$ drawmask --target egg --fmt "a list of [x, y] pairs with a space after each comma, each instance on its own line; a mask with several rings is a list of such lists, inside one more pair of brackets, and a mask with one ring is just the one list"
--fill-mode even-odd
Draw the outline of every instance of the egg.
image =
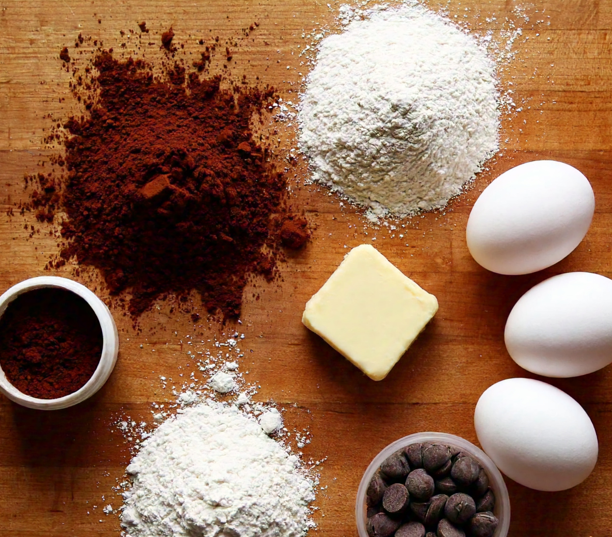
[[466, 232], [468, 248], [475, 261], [488, 270], [501, 274], [512, 275], [532, 273], [553, 265], [571, 253], [586, 235], [594, 213], [594, 195], [590, 183], [582, 173], [568, 164], [549, 160], [542, 160], [522, 164], [503, 173], [486, 188], [477, 200], [470, 214]]
[[551, 377], [570, 377], [588, 374], [603, 368], [612, 362], [612, 280], [601, 275], [584, 272], [575, 272], [558, 275], [543, 281], [525, 293], [514, 306], [506, 323], [504, 336], [507, 351], [516, 363], [530, 372]]
[[583, 408], [571, 397], [559, 389], [541, 381], [523, 378], [513, 378], [496, 383], [485, 391], [480, 398], [475, 409], [475, 426], [479, 442], [486, 453], [506, 476], [524, 486], [541, 491], [562, 491], [578, 485], [590, 475], [597, 461], [598, 451], [598, 440], [593, 424]]

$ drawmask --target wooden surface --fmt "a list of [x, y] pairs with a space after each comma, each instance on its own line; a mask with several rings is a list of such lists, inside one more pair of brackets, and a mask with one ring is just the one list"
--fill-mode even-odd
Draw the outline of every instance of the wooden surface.
[[[282, 279], [269, 285], [256, 280], [248, 287], [240, 331], [246, 334], [241, 370], [260, 387], [257, 400], [274, 400], [287, 409], [286, 424], [290, 430], [309, 428], [313, 441], [303, 450], [305, 458], [326, 459], [320, 468], [322, 490], [317, 497], [319, 534], [334, 537], [355, 535], [354, 496], [363, 471], [376, 453], [396, 438], [419, 431], [435, 430], [458, 434], [476, 443], [472, 412], [481, 393], [497, 380], [528, 375], [507, 356], [502, 337], [505, 320], [513, 304], [530, 286], [553, 274], [580, 269], [612, 276], [611, 242], [612, 216], [612, 1], [574, 0], [535, 2], [527, 11], [530, 21], [512, 14], [519, 4], [511, 1], [449, 1], [449, 13], [479, 28], [498, 30], [506, 17], [514, 17], [524, 33], [515, 41], [516, 60], [502, 73], [506, 89], [511, 81], [517, 106], [524, 108], [503, 124], [504, 149], [470, 191], [456, 200], [444, 214], [430, 214], [405, 222], [404, 239], [384, 228], [368, 227], [357, 213], [317, 188], [299, 186], [306, 175], [302, 165], [295, 168], [295, 205], [304, 207], [315, 230], [311, 243], [282, 266]], [[241, 29], [256, 21], [261, 24], [248, 40], [242, 39], [235, 54], [234, 75], [259, 76], [294, 101], [305, 66], [298, 53], [309, 41], [301, 36], [321, 24], [331, 23], [338, 4], [312, 0], [101, 1], [0, 0], [0, 271], [0, 291], [27, 277], [45, 274], [45, 262], [58, 249], [46, 226], [30, 237], [31, 215], [6, 217], [4, 211], [24, 197], [23, 176], [38, 170], [38, 163], [51, 153], [43, 149], [42, 138], [50, 125], [44, 114], [65, 117], [74, 107], [58, 55], [62, 46], [72, 46], [79, 32], [103, 40], [107, 46], [134, 48], [138, 21], [146, 20], [155, 46], [144, 47], [152, 60], [159, 55], [158, 36], [171, 25], [187, 54], [196, 50], [198, 36], [241, 37]], [[122, 347], [116, 370], [105, 387], [92, 400], [73, 409], [49, 413], [26, 410], [0, 398], [0, 536], [118, 536], [118, 517], [102, 514], [103, 505], [122, 505], [113, 490], [130, 459], [129, 444], [112, 426], [121, 415], [150, 421], [151, 401], [172, 402], [170, 387], [163, 389], [158, 376], [164, 375], [181, 384], [180, 375], [194, 370], [183, 342], [207, 340], [220, 329], [214, 324], [195, 327], [187, 315], [169, 313], [168, 302], [143, 316], [140, 331], [115, 307]], [[571, 256], [545, 272], [523, 277], [501, 277], [479, 268], [466, 250], [464, 230], [473, 201], [491, 179], [512, 165], [539, 158], [557, 158], [578, 167], [591, 180], [596, 196], [596, 214], [587, 237]], [[438, 297], [441, 309], [432, 323], [384, 382], [373, 383], [299, 323], [304, 304], [330, 275], [349, 248], [365, 242], [373, 244], [409, 276]], [[574, 489], [556, 494], [532, 491], [507, 480], [512, 504], [511, 536], [603, 536], [612, 533], [612, 368], [580, 378], [550, 381], [580, 401], [594, 422], [600, 441], [599, 462], [589, 480]], [[97, 288], [102, 299], [109, 298], [93, 273], [82, 281]], [[285, 149], [293, 143], [294, 127], [286, 125]], [[53, 273], [72, 277], [72, 266]]]

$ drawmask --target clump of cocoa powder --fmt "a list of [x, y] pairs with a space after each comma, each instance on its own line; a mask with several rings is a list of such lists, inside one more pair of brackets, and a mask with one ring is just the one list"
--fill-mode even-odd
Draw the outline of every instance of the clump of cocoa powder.
[[63, 47], [61, 51], [60, 52], [59, 56], [61, 60], [67, 63], [69, 63], [71, 60], [69, 53], [69, 51], [67, 47]]
[[282, 224], [280, 233], [282, 246], [292, 249], [299, 249], [310, 239], [310, 232], [308, 228], [308, 223], [305, 217], [289, 215]]
[[172, 26], [170, 29], [163, 33], [161, 37], [162, 45], [166, 50], [170, 51], [171, 49], [172, 43], [174, 36], [174, 32]]

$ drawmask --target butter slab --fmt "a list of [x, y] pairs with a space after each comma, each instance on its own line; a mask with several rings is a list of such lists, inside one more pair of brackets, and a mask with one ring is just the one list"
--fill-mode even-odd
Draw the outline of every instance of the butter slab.
[[438, 310], [438, 303], [435, 296], [425, 291], [400, 271], [371, 245], [360, 245], [349, 252], [336, 270], [322, 287], [307, 303], [302, 319], [304, 325], [318, 335], [373, 380], [383, 380]]

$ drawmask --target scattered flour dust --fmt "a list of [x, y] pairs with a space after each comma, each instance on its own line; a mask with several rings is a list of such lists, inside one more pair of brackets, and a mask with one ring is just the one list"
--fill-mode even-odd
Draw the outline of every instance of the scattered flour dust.
[[121, 518], [124, 535], [130, 537], [301, 537], [314, 525], [310, 518], [309, 503], [315, 499], [313, 483], [300, 470], [300, 461], [280, 444], [267, 436], [255, 419], [244, 414], [233, 405], [209, 401], [183, 410], [174, 417], [167, 420], [143, 443], [127, 469], [133, 480], [132, 488], [124, 493], [124, 507]]
[[486, 47], [474, 37], [445, 18], [410, 0], [394, 8], [377, 7], [352, 17], [342, 33], [328, 36], [320, 43], [314, 67], [307, 77], [299, 108], [299, 146], [309, 160], [312, 178], [368, 210], [368, 216], [375, 221], [382, 216], [404, 217], [445, 206], [482, 168], [484, 162], [498, 150], [501, 104], [496, 78], [496, 63], [487, 53]]

